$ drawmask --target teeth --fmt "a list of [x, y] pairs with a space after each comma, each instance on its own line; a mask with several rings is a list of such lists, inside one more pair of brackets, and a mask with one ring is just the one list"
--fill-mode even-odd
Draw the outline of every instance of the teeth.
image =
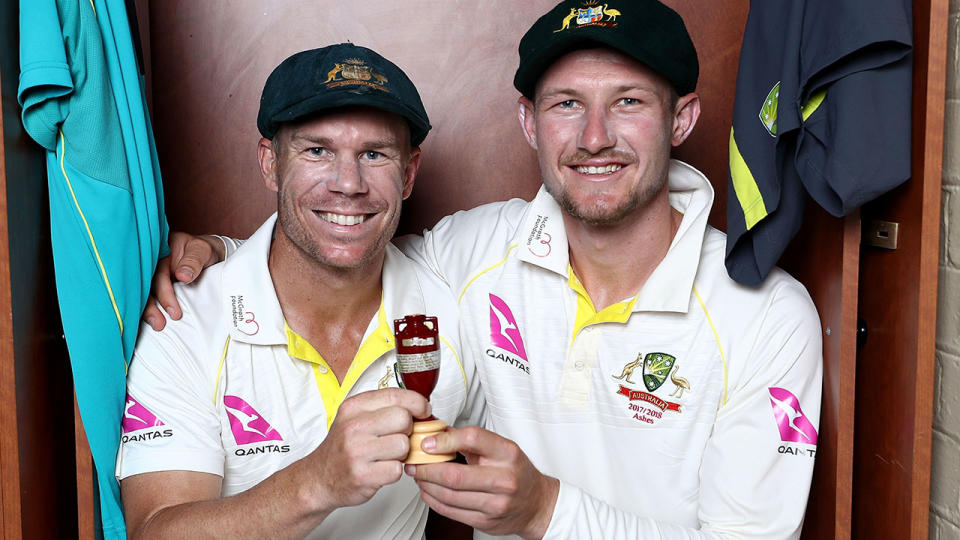
[[580, 166], [576, 167], [577, 171], [582, 174], [609, 174], [620, 170], [623, 166], [616, 164], [612, 164], [607, 166], [602, 167], [590, 166]]
[[320, 217], [326, 221], [340, 225], [351, 226], [361, 224], [365, 219], [365, 215], [344, 215], [328, 212], [320, 214]]

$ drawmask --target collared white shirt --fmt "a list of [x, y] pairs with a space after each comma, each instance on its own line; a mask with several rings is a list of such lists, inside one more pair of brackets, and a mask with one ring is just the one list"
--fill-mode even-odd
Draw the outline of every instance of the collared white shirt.
[[778, 269], [757, 289], [740, 286], [728, 278], [723, 265], [724, 235], [706, 224], [714, 193], [708, 181], [694, 168], [674, 160], [669, 171], [670, 204], [684, 216], [667, 254], [637, 294], [598, 312], [571, 269], [561, 209], [543, 188], [531, 203], [519, 200], [490, 204], [446, 218], [422, 238], [405, 238], [400, 247], [435, 270], [455, 293], [461, 313], [461, 343], [464, 356], [477, 364], [487, 404], [486, 427], [517, 442], [541, 472], [561, 479], [561, 489], [547, 538], [680, 538], [693, 537], [785, 538], [799, 536], [812, 474], [820, 403], [822, 359], [819, 320], [809, 296], [800, 284]]
[[[477, 423], [483, 409], [474, 367], [458, 358], [457, 312], [447, 287], [392, 246], [387, 247], [382, 279], [382, 306], [370, 322], [356, 356], [341, 385], [319, 353], [287, 327], [266, 265], [276, 218], [275, 214], [225, 262], [209, 268], [195, 284], [176, 286], [184, 317], [179, 321], [170, 321], [161, 333], [143, 325], [129, 374], [123, 441], [117, 463], [117, 478], [160, 470], [191, 470], [223, 476], [222, 497], [249, 489], [277, 471], [311, 453], [326, 436], [340, 403], [352, 394], [398, 384], [392, 371], [395, 360], [392, 320], [420, 312], [438, 316], [442, 360], [439, 381], [431, 397], [434, 415], [449, 424]], [[413, 481], [407, 477], [382, 488], [367, 504], [335, 510], [310, 537], [339, 538], [409, 538], [422, 536], [427, 510]]]

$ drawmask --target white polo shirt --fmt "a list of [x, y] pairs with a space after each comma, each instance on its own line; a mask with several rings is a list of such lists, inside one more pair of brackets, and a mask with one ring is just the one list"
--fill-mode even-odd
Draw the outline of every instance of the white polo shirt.
[[562, 479], [560, 492], [547, 538], [685, 538], [689, 537], [788, 538], [799, 536], [813, 469], [820, 404], [822, 361], [820, 326], [814, 305], [803, 287], [784, 272], [775, 270], [758, 289], [733, 283], [724, 270], [724, 235], [706, 224], [714, 193], [706, 178], [690, 166], [674, 160], [669, 171], [670, 203], [684, 216], [668, 252], [637, 295], [598, 312], [571, 269], [560, 207], [543, 188], [530, 204], [519, 199], [484, 206], [445, 218], [423, 238], [405, 237], [400, 246], [440, 274], [459, 298], [462, 354], [477, 365], [487, 405], [486, 427], [517, 442], [541, 472]]
[[[316, 350], [286, 326], [266, 263], [276, 220], [275, 214], [225, 262], [208, 269], [194, 285], [177, 285], [176, 293], [184, 314], [180, 321], [170, 321], [161, 333], [143, 324], [128, 377], [128, 399], [116, 472], [118, 479], [141, 473], [166, 470], [199, 471], [223, 476], [222, 497], [246, 490], [315, 449], [325, 438], [339, 406], [347, 397], [372, 389], [398, 386], [393, 371], [395, 360], [392, 320], [414, 312], [438, 316], [442, 356], [439, 381], [431, 397], [434, 415], [450, 424], [479, 423], [482, 405], [474, 367], [458, 358], [457, 314], [452, 295], [432, 274], [406, 258], [392, 245], [387, 247], [382, 280], [383, 292], [380, 310], [371, 321], [342, 385]], [[335, 510], [310, 537], [337, 538], [420, 538], [428, 511], [414, 482], [407, 477], [382, 488], [367, 504]]]

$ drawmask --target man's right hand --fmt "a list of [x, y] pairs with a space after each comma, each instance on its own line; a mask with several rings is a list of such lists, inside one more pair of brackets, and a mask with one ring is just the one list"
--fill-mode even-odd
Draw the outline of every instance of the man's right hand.
[[179, 320], [183, 316], [173, 288], [174, 281], [190, 283], [206, 268], [224, 259], [224, 245], [218, 238], [211, 236], [195, 236], [180, 232], [171, 232], [169, 237], [170, 255], [159, 260], [152, 280], [150, 297], [143, 312], [142, 319], [156, 331], [162, 330], [166, 323], [166, 318], [158, 306], [162, 305], [167, 314], [174, 320]]
[[361, 393], [345, 400], [341, 405], [327, 436], [321, 445], [300, 463], [310, 469], [304, 473], [315, 478], [316, 493], [322, 507], [330, 509], [361, 504], [372, 498], [381, 487], [398, 481], [403, 474], [403, 461], [409, 453], [409, 438], [413, 425], [413, 418], [427, 418], [431, 413], [430, 403], [418, 393], [408, 390], [389, 388]]

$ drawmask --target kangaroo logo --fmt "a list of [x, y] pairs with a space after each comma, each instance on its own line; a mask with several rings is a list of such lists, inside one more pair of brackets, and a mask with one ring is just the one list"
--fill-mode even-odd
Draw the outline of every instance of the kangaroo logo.
[[787, 389], [770, 387], [769, 392], [771, 403], [782, 441], [816, 445], [818, 436], [815, 428], [802, 411], [797, 397]]
[[490, 305], [490, 320], [491, 338], [493, 345], [519, 357], [525, 361], [528, 361], [520, 331], [511, 310], [503, 300], [495, 295], [489, 293]]
[[231, 430], [237, 443], [241, 445], [270, 441], [283, 441], [281, 435], [252, 407], [242, 399], [236, 396], [226, 395], [223, 402], [230, 421]]
[[145, 429], [165, 425], [156, 416], [140, 404], [132, 396], [127, 395], [124, 413], [121, 426], [124, 434]]

